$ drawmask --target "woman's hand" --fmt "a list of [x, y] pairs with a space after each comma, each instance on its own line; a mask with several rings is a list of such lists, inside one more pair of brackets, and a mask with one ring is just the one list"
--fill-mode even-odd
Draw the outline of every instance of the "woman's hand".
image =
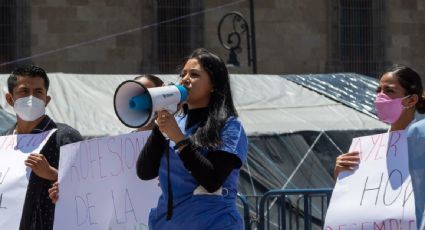
[[351, 171], [355, 169], [359, 164], [360, 160], [358, 151], [352, 151], [354, 152], [345, 153], [341, 155], [336, 158], [336, 162], [334, 170], [334, 178], [336, 179], [341, 171], [347, 171], [347, 170]]
[[184, 139], [185, 137], [179, 127], [173, 115], [168, 112], [169, 111], [163, 110], [157, 112], [156, 124], [158, 125], [160, 131], [164, 134], [171, 140], [176, 143]]
[[49, 196], [49, 198], [53, 201], [51, 202], [55, 204], [59, 198], [59, 186], [58, 182], [55, 182], [52, 187], [48, 190]]

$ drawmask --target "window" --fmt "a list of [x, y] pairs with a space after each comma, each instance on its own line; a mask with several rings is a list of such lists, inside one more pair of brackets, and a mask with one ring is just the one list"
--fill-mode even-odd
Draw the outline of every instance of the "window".
[[339, 0], [334, 2], [334, 18], [338, 19], [334, 20], [333, 31], [333, 44], [332, 56], [333, 62], [332, 71], [353, 72], [375, 77], [382, 71], [385, 65], [384, 22], [384, 4], [385, 0]]
[[[14, 27], [13, 24], [13, 19], [12, 15], [13, 15], [12, 9], [14, 9], [15, 1], [13, 0], [5, 0], [0, 2], [0, 35], [1, 33], [0, 40], [0, 64], [11, 60], [13, 56], [13, 45], [14, 37], [12, 33]], [[10, 72], [8, 66], [0, 67], [0, 72]]]
[[[2, 0], [0, 3], [0, 63], [8, 62], [20, 58], [29, 56], [30, 52], [30, 27], [29, 0], [18, 1], [14, 0]], [[0, 73], [8, 73], [17, 66], [20, 65], [26, 64], [30, 61], [25, 61], [23, 62], [9, 64], [4, 66], [0, 66]]]
[[173, 20], [169, 22], [161, 24], [157, 27], [157, 50], [158, 68], [160, 73], [176, 73], [178, 66], [181, 65], [185, 57], [190, 54], [192, 50], [202, 46], [202, 32], [203, 15], [188, 16], [194, 11], [198, 11], [202, 9], [202, 1], [196, 0], [157, 0], [157, 22], [164, 22], [168, 20]]

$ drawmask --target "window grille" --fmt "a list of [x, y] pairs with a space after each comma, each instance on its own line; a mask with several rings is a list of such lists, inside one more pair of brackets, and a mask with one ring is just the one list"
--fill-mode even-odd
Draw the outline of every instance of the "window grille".
[[[21, 58], [29, 56], [30, 52], [30, 43], [31, 39], [30, 34], [30, 11], [29, 0], [18, 1], [14, 0], [2, 0], [0, 3], [0, 63], [9, 62]], [[8, 73], [18, 65], [28, 64], [29, 60], [24, 62], [14, 63], [0, 67], [0, 73]]]
[[180, 19], [165, 23], [159, 25], [157, 29], [157, 46], [158, 68], [160, 73], [175, 73], [186, 56], [190, 54], [192, 50], [201, 46], [202, 46], [202, 25], [203, 21], [202, 15], [189, 16], [192, 12], [202, 10], [202, 1], [196, 0], [192, 1], [186, 0], [157, 0], [157, 21], [162, 22], [181, 17]]
[[383, 70], [386, 65], [385, 54], [385, 42], [384, 37], [385, 29], [385, 0], [339, 0], [333, 2], [333, 18], [332, 33], [332, 52], [330, 71], [335, 72], [353, 72], [363, 74], [374, 77], [377, 77]]

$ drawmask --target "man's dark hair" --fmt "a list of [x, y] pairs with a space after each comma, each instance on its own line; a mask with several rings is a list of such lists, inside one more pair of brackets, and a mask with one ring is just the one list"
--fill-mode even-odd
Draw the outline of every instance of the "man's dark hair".
[[41, 77], [44, 81], [44, 85], [46, 89], [46, 91], [48, 91], [49, 85], [49, 80], [46, 73], [42, 68], [32, 65], [31, 66], [27, 66], [19, 67], [12, 71], [7, 81], [9, 93], [13, 94], [13, 90], [17, 83], [17, 78], [20, 77], [30, 77], [34, 78], [37, 77]]

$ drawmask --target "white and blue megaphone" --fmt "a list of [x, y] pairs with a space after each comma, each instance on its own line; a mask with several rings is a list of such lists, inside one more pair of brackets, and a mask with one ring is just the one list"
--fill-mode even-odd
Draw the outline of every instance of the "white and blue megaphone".
[[171, 113], [176, 113], [178, 104], [186, 100], [188, 93], [187, 89], [180, 85], [173, 85], [151, 88], [148, 89], [139, 82], [131, 79], [120, 84], [117, 88], [114, 95], [114, 106], [115, 112], [120, 121], [125, 125], [132, 128], [138, 128], [149, 124], [154, 118], [155, 112], [162, 110], [167, 110]]

